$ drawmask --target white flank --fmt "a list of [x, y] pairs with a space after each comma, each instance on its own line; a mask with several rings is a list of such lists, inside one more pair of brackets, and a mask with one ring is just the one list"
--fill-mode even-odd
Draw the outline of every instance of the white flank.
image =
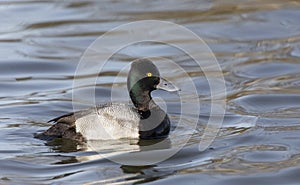
[[112, 104], [110, 105], [96, 110], [90, 114], [80, 118], [76, 120], [75, 125], [76, 123], [76, 132], [80, 133], [88, 140], [105, 140], [127, 138], [139, 138], [139, 122], [140, 118], [137, 112], [133, 111], [131, 108], [124, 104]]

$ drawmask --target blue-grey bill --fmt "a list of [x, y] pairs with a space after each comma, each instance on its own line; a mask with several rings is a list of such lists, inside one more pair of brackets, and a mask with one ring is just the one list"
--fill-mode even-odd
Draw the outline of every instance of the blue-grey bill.
[[180, 88], [179, 88], [171, 83], [172, 82], [167, 81], [166, 79], [160, 78], [160, 83], [155, 87], [158, 89], [164, 90], [166, 91], [173, 92], [180, 91]]

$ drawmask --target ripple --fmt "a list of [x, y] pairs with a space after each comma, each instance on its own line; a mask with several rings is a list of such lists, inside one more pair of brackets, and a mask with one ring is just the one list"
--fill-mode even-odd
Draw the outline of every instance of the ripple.
[[290, 156], [289, 155], [287, 151], [283, 151], [265, 150], [256, 150], [258, 151], [253, 151], [245, 152], [241, 154], [239, 154], [242, 158], [242, 159], [246, 160], [250, 162], [263, 163], [268, 163], [282, 161], [289, 159]]
[[271, 62], [264, 62], [254, 63], [246, 65], [245, 64], [239, 65], [234, 68], [234, 73], [238, 76], [249, 78], [261, 78], [274, 77], [286, 75], [291, 74], [299, 74], [300, 72], [300, 64], [296, 63], [292, 63], [280, 62], [273, 61]]
[[[280, 9], [278, 10], [274, 7], [251, 8], [251, 7], [246, 8], [244, 7], [244, 11], [240, 13], [238, 17], [229, 17], [230, 21], [221, 21], [214, 24], [213, 29], [206, 24], [201, 24], [197, 23], [197, 27], [199, 32], [199, 35], [203, 35], [203, 33], [213, 38], [227, 38], [232, 40], [245, 41], [258, 40], [277, 39], [287, 37], [291, 37], [299, 35], [297, 31], [300, 25], [299, 21], [296, 17], [300, 16], [299, 10], [295, 9]], [[230, 12], [231, 12], [235, 9], [240, 12], [243, 8], [239, 6], [244, 5], [237, 3], [237, 5], [232, 5]]]
[[0, 64], [0, 77], [7, 77], [7, 76], [11, 77], [34, 76], [38, 75], [45, 76], [50, 76], [54, 74], [59, 74], [63, 75], [72, 74], [74, 73], [74, 66], [69, 63], [65, 62], [54, 61], [44, 60], [28, 60], [30, 61], [23, 60], [22, 62], [20, 61], [1, 61]]
[[291, 56], [298, 57], [299, 59], [300, 55], [300, 47], [296, 47], [291, 51], [290, 55], [291, 53]]
[[258, 118], [254, 116], [244, 115], [227, 114], [226, 116], [225, 114], [224, 120], [223, 127], [227, 127], [242, 128], [250, 128], [255, 126]]
[[256, 114], [262, 116], [271, 116], [275, 117], [279, 116], [286, 117], [299, 117], [300, 103], [300, 95], [298, 94], [250, 94], [252, 95], [248, 95], [240, 97], [232, 101], [241, 109], [238, 110], [244, 111], [251, 114]]

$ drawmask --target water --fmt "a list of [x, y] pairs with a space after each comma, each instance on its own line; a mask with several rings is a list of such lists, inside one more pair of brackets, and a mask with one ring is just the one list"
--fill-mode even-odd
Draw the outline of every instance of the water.
[[[300, 150], [299, 140], [300, 126], [299, 117], [300, 105], [300, 77], [299, 73], [300, 41], [300, 3], [296, 1], [259, 1], [253, 0], [231, 1], [194, 1], [190, 0], [180, 1], [91, 1], [0, 1], [0, 32], [0, 144], [0, 184], [135, 184], [139, 183], [158, 184], [246, 184], [298, 184], [300, 180], [299, 176]], [[95, 90], [98, 104], [110, 101], [111, 87], [118, 72], [133, 58], [154, 55], [172, 58], [191, 75], [198, 91], [201, 102], [201, 113], [197, 127], [188, 143], [181, 151], [171, 158], [158, 164], [138, 167], [118, 164], [110, 161], [81, 145], [68, 141], [56, 141], [47, 143], [33, 138], [34, 133], [41, 132], [50, 126], [47, 120], [72, 111], [72, 86], [75, 70], [84, 51], [94, 40], [107, 31], [124, 23], [146, 19], [154, 19], [170, 21], [187, 27], [204, 39], [217, 57], [225, 76], [227, 92], [227, 103], [225, 120], [217, 138], [207, 150], [199, 153], [198, 148], [204, 126], [208, 119], [210, 107], [210, 93], [205, 75], [195, 68], [195, 64], [184, 57], [180, 58], [176, 50], [158, 44], [136, 45], [126, 48], [113, 57], [112, 62], [98, 82]], [[169, 114], [175, 126], [179, 120], [178, 96], [156, 91], [155, 95], [167, 102]], [[117, 155], [121, 152], [134, 151], [138, 145], [125, 140], [123, 144], [113, 143], [103, 143], [101, 151], [107, 155]], [[190, 134], [192, 116], [186, 116], [183, 126], [179, 127], [171, 147], [176, 147], [180, 140]], [[173, 81], [183, 87], [185, 79], [181, 76], [174, 76]], [[78, 89], [83, 94], [93, 87], [92, 83]], [[124, 87], [127, 78], [121, 75], [118, 88]], [[127, 34], [121, 32], [110, 39], [126, 38]], [[96, 74], [90, 74], [81, 78], [93, 78]], [[194, 47], [195, 42], [187, 42], [190, 48]], [[78, 102], [78, 106], [86, 106]]]

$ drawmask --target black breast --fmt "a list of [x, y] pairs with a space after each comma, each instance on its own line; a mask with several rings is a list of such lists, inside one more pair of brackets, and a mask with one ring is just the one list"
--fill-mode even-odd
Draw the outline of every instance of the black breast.
[[141, 118], [139, 126], [139, 129], [140, 139], [156, 139], [163, 138], [167, 137], [170, 131], [170, 121], [168, 116], [163, 110], [158, 107], [153, 108], [147, 111], [140, 111]]

